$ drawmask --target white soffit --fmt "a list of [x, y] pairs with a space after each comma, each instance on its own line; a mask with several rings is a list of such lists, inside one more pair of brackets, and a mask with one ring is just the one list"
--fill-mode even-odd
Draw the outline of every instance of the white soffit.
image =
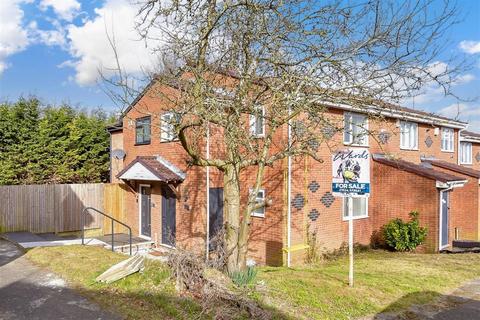
[[130, 168], [121, 176], [120, 175], [120, 179], [131, 180], [143, 180], [156, 181], [160, 181], [160, 179], [148, 169], [143, 165], [141, 163], [137, 162]]

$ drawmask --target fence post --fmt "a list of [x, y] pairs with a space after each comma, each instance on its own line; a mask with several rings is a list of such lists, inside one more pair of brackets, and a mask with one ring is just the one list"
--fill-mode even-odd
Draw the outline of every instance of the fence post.
[[113, 253], [114, 251], [114, 221], [115, 220], [111, 219], [111, 239], [112, 243], [111, 247]]

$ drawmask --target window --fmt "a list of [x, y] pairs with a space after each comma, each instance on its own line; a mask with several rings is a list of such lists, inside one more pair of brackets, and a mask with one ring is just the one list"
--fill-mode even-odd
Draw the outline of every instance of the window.
[[151, 119], [149, 115], [148, 117], [144, 117], [142, 118], [136, 119], [136, 138], [135, 140], [136, 144], [148, 144], [150, 143], [151, 129]]
[[[367, 218], [368, 216], [368, 198], [353, 198], [353, 219]], [[348, 220], [349, 211], [349, 199], [347, 198], [343, 198], [343, 220]]]
[[177, 139], [174, 128], [174, 125], [180, 121], [180, 115], [176, 113], [172, 112], [166, 112], [161, 115], [161, 141], [165, 142], [166, 141], [172, 141], [176, 139]]
[[250, 115], [250, 131], [252, 135], [260, 137], [263, 137], [265, 133], [265, 123], [264, 125], [265, 110], [263, 106], [258, 106], [257, 108], [256, 106], [255, 114]]
[[352, 113], [344, 113], [344, 143], [346, 144], [362, 146], [368, 146], [368, 127], [367, 117], [363, 115]]
[[417, 150], [418, 148], [418, 124], [413, 122], [400, 121], [400, 145], [401, 149], [412, 150]]
[[468, 142], [461, 142], [460, 145], [460, 163], [463, 164], [472, 164], [472, 143]]
[[[257, 209], [253, 211], [251, 215], [257, 217], [265, 217], [265, 206], [262, 207]], [[257, 194], [256, 201], [257, 204], [265, 201], [265, 190], [261, 189], [260, 189]]]
[[442, 129], [441, 150], [447, 152], [453, 152], [454, 150], [454, 130], [450, 128], [442, 128]]

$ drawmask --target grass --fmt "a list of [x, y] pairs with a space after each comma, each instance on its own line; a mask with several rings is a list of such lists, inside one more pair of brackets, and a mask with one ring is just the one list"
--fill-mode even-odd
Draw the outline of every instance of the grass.
[[[264, 288], [252, 295], [274, 313], [274, 318], [309, 319], [348, 319], [377, 313], [383, 311], [396, 311], [406, 308], [412, 304], [427, 303], [480, 274], [480, 255], [471, 254], [451, 255], [403, 254], [377, 251], [355, 254], [355, 288], [348, 288], [348, 258], [341, 258], [312, 266], [291, 269], [268, 267], [259, 268], [257, 279], [265, 282]], [[60, 275], [84, 295], [108, 309], [119, 313], [130, 319], [206, 319], [212, 316], [201, 312], [201, 308], [195, 300], [177, 295], [168, 269], [161, 263], [146, 261], [145, 273], [136, 274], [110, 285], [96, 283], [94, 279], [111, 265], [122, 260], [125, 256], [113, 253], [102, 248], [75, 246], [35, 248], [26, 254], [32, 261], [51, 270]]]
[[455, 255], [394, 253], [382, 251], [371, 251], [355, 254], [355, 288], [348, 287], [348, 261], [346, 257], [313, 266], [292, 269], [263, 267], [259, 273], [258, 278], [265, 281], [269, 291], [267, 295], [268, 304], [272, 306], [282, 306], [292, 316], [302, 314], [307, 319], [348, 319], [378, 313], [384, 311], [388, 312], [402, 310], [413, 304], [422, 304], [430, 302], [439, 296], [459, 286], [466, 281], [480, 276], [480, 255], [474, 254], [467, 254]]
[[47, 268], [63, 277], [72, 286], [82, 294], [91, 300], [101, 305], [107, 309], [122, 315], [129, 319], [207, 319], [208, 315], [201, 313], [201, 307], [190, 298], [178, 296], [175, 290], [174, 284], [170, 277], [170, 270], [161, 263], [148, 260], [145, 261], [145, 269], [143, 273], [137, 273], [109, 285], [95, 282], [95, 278], [112, 265], [125, 259], [125, 255], [117, 254], [99, 247], [83, 246], [63, 246], [61, 247], [52, 247], [36, 248], [29, 251], [27, 255], [30, 260], [39, 265]]

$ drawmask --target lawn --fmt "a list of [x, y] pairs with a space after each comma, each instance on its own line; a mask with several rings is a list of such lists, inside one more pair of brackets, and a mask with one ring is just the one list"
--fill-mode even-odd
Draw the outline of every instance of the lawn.
[[[471, 279], [480, 276], [480, 255], [471, 254], [453, 255], [402, 254], [380, 251], [371, 251], [357, 254], [355, 258], [355, 288], [349, 288], [347, 284], [348, 274], [347, 258], [340, 258], [313, 266], [289, 269], [269, 267], [260, 268], [257, 281], [264, 283], [253, 296], [270, 309], [277, 310], [275, 318], [334, 319], [348, 319], [377, 313], [383, 311], [395, 311], [403, 309], [412, 304], [426, 303]], [[59, 274], [78, 290], [92, 300], [131, 319], [209, 319], [209, 314], [202, 313], [199, 304], [191, 298], [179, 296], [176, 292], [168, 270], [162, 263], [147, 261], [145, 272], [141, 274], [136, 274], [110, 285], [99, 284], [94, 281], [95, 277], [114, 263], [126, 258], [101, 248], [76, 246], [60, 247], [38, 248], [28, 251], [27, 256], [34, 262]]]

